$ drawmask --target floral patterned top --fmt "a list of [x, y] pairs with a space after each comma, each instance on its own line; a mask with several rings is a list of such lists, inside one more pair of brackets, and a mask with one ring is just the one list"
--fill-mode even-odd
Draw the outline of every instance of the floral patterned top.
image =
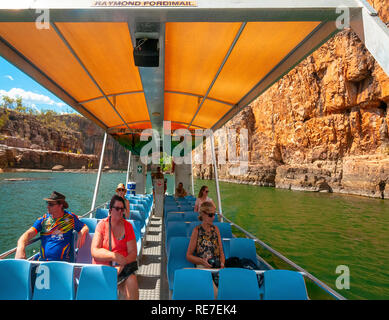
[[202, 225], [198, 225], [198, 235], [196, 243], [195, 256], [202, 258], [207, 260], [212, 258], [216, 258], [220, 260], [220, 251], [218, 239], [218, 236], [215, 225], [211, 225], [210, 232], [206, 232]]

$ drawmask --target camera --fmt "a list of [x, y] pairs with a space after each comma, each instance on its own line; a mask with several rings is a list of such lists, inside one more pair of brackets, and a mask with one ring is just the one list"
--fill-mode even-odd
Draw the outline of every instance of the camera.
[[220, 262], [219, 259], [211, 258], [207, 261], [211, 266], [213, 268], [220, 268], [221, 264], [220, 266]]

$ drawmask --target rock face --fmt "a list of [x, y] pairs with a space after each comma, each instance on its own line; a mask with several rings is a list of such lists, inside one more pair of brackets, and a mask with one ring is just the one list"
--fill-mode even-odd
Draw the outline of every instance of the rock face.
[[[102, 146], [104, 131], [90, 121], [82, 117], [74, 115], [66, 115], [58, 116], [61, 126], [49, 125], [44, 125], [38, 116], [13, 111], [9, 111], [8, 120], [0, 130], [0, 168], [50, 169], [56, 165], [62, 165], [66, 169], [81, 169], [83, 166], [88, 169], [94, 169], [98, 168], [99, 159]], [[114, 169], [127, 169], [128, 153], [114, 139], [108, 137], [105, 151], [104, 164]]]
[[[219, 165], [219, 176], [221, 180], [260, 185], [268, 185], [286, 189], [349, 193], [375, 197], [389, 198], [389, 135], [388, 131], [389, 119], [387, 108], [389, 101], [389, 78], [367, 50], [356, 34], [349, 30], [344, 30], [303, 61], [239, 114], [226, 124], [225, 128], [247, 128], [249, 134], [248, 169], [244, 175], [231, 175], [232, 164]], [[385, 0], [375, 0], [370, 3], [375, 7], [384, 23], [389, 23], [389, 3]], [[193, 173], [203, 178], [212, 178], [213, 172], [209, 165], [197, 165]]]

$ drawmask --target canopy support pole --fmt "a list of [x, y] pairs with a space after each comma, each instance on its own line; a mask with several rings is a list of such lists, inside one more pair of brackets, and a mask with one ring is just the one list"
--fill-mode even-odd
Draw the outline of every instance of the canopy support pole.
[[214, 142], [214, 137], [213, 132], [210, 136], [211, 142], [212, 156], [212, 160], [214, 167], [215, 177], [216, 183], [216, 187], [218, 202], [218, 206], [221, 219], [221, 222], [223, 222], [223, 216], [221, 200], [219, 184], [218, 175], [218, 170], [216, 160]]
[[128, 166], [127, 170], [126, 181], [125, 188], [127, 189], [128, 184], [129, 180], [129, 176], [131, 161], [131, 157], [132, 153], [130, 150], [129, 153]]
[[193, 165], [193, 155], [191, 151], [191, 175], [192, 191], [192, 195], [195, 196], [194, 185], [193, 167], [194, 163]]
[[[107, 140], [107, 134], [105, 131], [104, 137], [101, 154], [100, 159], [99, 167], [97, 177], [94, 193], [91, 207], [91, 211], [93, 211], [95, 209], [95, 205], [99, 188], [103, 162], [105, 149]], [[92, 218], [93, 212], [91, 212], [90, 217], [91, 218]]]

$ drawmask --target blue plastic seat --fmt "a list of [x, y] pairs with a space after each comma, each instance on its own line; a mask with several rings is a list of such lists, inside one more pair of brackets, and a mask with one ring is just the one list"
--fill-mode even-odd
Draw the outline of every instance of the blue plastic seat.
[[191, 211], [193, 212], [184, 212], [183, 217], [184, 221], [190, 221], [188, 222], [196, 221], [200, 221], [198, 220], [199, 214], [196, 212], [195, 212]]
[[170, 242], [170, 249], [168, 257], [167, 270], [168, 281], [170, 290], [173, 290], [173, 284], [175, 272], [177, 270], [185, 268], [192, 268], [196, 267], [190, 262], [186, 258], [186, 253], [188, 248], [189, 242], [189, 238], [185, 237], [173, 237]]
[[194, 207], [192, 205], [186, 204], [183, 204], [179, 205], [179, 210], [182, 211], [193, 211]]
[[107, 266], [97, 265], [93, 265], [89, 266], [84, 266], [81, 271], [77, 293], [77, 300], [117, 300], [117, 272], [115, 268]]
[[219, 270], [218, 300], [260, 300], [260, 293], [257, 276], [255, 271], [241, 268], [227, 268]]
[[237, 257], [241, 259], [244, 258], [252, 260], [252, 261], [258, 265], [258, 260], [257, 260], [255, 244], [253, 239], [243, 238], [234, 238], [230, 240], [229, 256], [232, 257]]
[[73, 280], [74, 270], [73, 265], [66, 262], [57, 262], [51, 261], [49, 262], [41, 263], [37, 268], [36, 272], [37, 274], [34, 287], [33, 300], [74, 300], [74, 278]]
[[84, 244], [81, 248], [78, 248], [76, 260], [76, 263], [90, 264], [92, 263], [91, 246], [92, 241], [94, 234], [95, 233], [88, 233], [86, 236]]
[[89, 229], [89, 233], [94, 233], [97, 225], [97, 221], [98, 222], [96, 218], [81, 218], [80, 221], [81, 221], [87, 225]]
[[232, 231], [230, 223], [222, 222], [214, 222], [214, 225], [218, 227], [220, 232], [221, 238], [233, 238], [232, 233]]
[[183, 269], [175, 271], [174, 280], [172, 300], [214, 300], [214, 296], [213, 283], [211, 272], [206, 270], [196, 269]]
[[103, 219], [108, 217], [109, 211], [110, 210], [106, 209], [98, 208], [96, 211], [95, 218], [98, 219]]
[[224, 252], [225, 259], [227, 259], [231, 256], [230, 253], [230, 243], [231, 239], [227, 238], [228, 239], [222, 239], [223, 252]]
[[283, 270], [269, 270], [264, 272], [264, 300], [307, 300], [308, 298], [307, 292], [303, 276], [299, 273], [295, 271]]
[[0, 260], [0, 300], [27, 300], [31, 299], [32, 290], [31, 285], [31, 263], [25, 260], [20, 260], [9, 259], [5, 260]]
[[169, 222], [175, 221], [175, 222], [179, 221], [181, 222], [185, 222], [183, 221], [183, 217], [182, 213], [171, 213], [166, 216], [165, 223], [166, 227], [168, 226]]
[[169, 252], [170, 242], [171, 238], [176, 237], [186, 237], [187, 235], [187, 223], [178, 221], [177, 222], [173, 221], [167, 225], [166, 232], [166, 242], [165, 240], [166, 248], [165, 247], [167, 255]]
[[189, 237], [190, 238], [192, 234], [193, 230], [196, 226], [201, 224], [201, 221], [193, 221], [192, 223], [191, 221], [187, 227], [187, 237]]
[[141, 229], [142, 227], [142, 230], [145, 225], [145, 221], [143, 216], [142, 218], [142, 216], [138, 210], [134, 210], [130, 211], [130, 220], [136, 220], [141, 222]]
[[136, 240], [137, 246], [137, 255], [141, 254], [140, 253], [141, 247], [142, 236], [141, 231], [140, 221], [132, 220], [126, 220], [130, 222], [133, 228]]

